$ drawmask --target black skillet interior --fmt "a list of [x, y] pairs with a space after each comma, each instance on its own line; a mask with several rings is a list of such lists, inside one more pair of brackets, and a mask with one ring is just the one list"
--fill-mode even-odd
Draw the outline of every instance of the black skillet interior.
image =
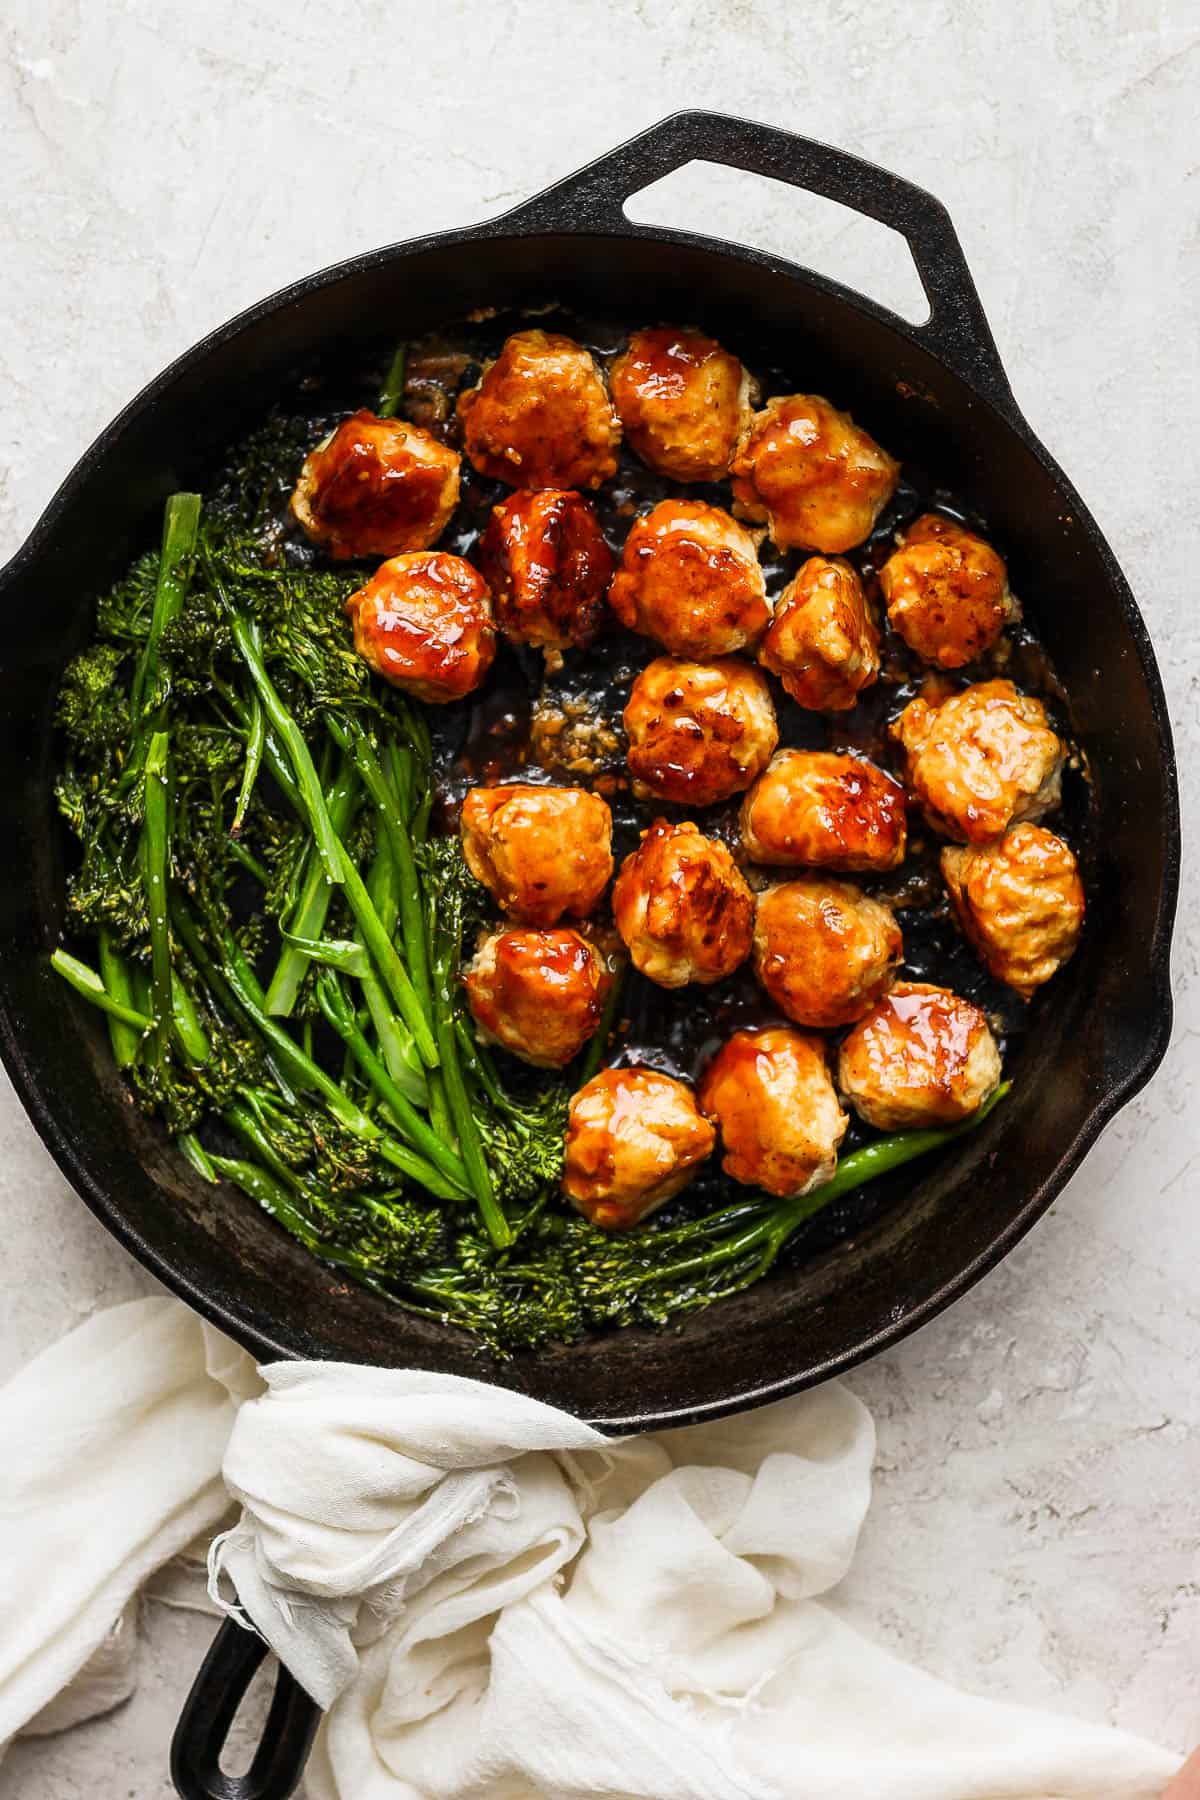
[[[1017, 413], [950, 225], [937, 202], [878, 170], [781, 132], [709, 115], [679, 114], [502, 221], [385, 251], [302, 282], [208, 339], [151, 387], [91, 449], [0, 582], [6, 595], [0, 799], [11, 874], [0, 895], [0, 1048], [24, 1103], [69, 1179], [108, 1226], [169, 1285], [263, 1356], [314, 1356], [441, 1369], [498, 1380], [616, 1429], [640, 1429], [731, 1409], [815, 1382], [893, 1341], [948, 1303], [998, 1259], [1045, 1209], [1108, 1117], [1153, 1072], [1169, 1035], [1168, 951], [1179, 856], [1173, 753], [1154, 661], [1132, 598], [1097, 528]], [[412, 337], [481, 305], [525, 306], [551, 300], [607, 318], [682, 317], [760, 349], [757, 361], [811, 369], [813, 385], [853, 411], [897, 455], [928, 467], [986, 517], [1008, 551], [1013, 580], [1068, 689], [1099, 797], [1094, 903], [1083, 947], [1014, 1057], [1015, 1094], [982, 1131], [930, 1166], [901, 1172], [861, 1221], [851, 1212], [812, 1259], [660, 1336], [631, 1330], [490, 1365], [461, 1334], [411, 1317], [332, 1275], [234, 1191], [204, 1186], [123, 1094], [100, 1023], [45, 967], [63, 913], [62, 842], [53, 825], [51, 704], [64, 661], [89, 635], [93, 600], [152, 535], [166, 493], [204, 484], [232, 442], [260, 419], [290, 372], [320, 351], [346, 355], [382, 337]], [[919, 331], [806, 272], [748, 250], [629, 226], [620, 208], [625, 196], [696, 156], [770, 173], [872, 212], [908, 235], [933, 305], [930, 326]]]

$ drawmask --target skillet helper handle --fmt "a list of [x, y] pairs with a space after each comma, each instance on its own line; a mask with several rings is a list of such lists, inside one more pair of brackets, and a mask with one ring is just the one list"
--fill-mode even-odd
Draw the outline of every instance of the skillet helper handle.
[[761, 123], [707, 111], [685, 111], [671, 115], [494, 222], [497, 227], [533, 232], [614, 232], [628, 237], [646, 233], [626, 217], [623, 204], [633, 195], [692, 160], [717, 163], [779, 180], [842, 204], [899, 232], [906, 240], [931, 310], [928, 322], [916, 328], [901, 320], [904, 329], [1011, 417], [1019, 412], [962, 249], [945, 206], [928, 192], [882, 168], [832, 146]]
[[320, 1718], [320, 1709], [284, 1667], [280, 1666], [262, 1737], [247, 1773], [234, 1777], [220, 1770], [220, 1757], [237, 1711], [254, 1676], [269, 1651], [260, 1635], [228, 1619], [222, 1623], [187, 1697], [172, 1741], [170, 1763], [171, 1778], [181, 1800], [288, 1800], [300, 1781]]

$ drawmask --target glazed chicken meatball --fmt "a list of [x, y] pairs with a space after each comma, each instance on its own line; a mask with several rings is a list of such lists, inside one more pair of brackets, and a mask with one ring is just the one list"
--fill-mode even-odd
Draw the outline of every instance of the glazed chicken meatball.
[[570, 489], [598, 486], [615, 473], [621, 430], [597, 365], [588, 351], [569, 337], [532, 328], [509, 336], [496, 360], [487, 366], [478, 385], [460, 395], [457, 406], [466, 454], [478, 473], [516, 487]]
[[534, 492], [519, 491], [494, 508], [479, 545], [479, 564], [491, 590], [498, 626], [509, 639], [552, 651], [587, 644], [594, 636], [603, 612], [604, 599], [614, 562], [591, 503], [577, 492], [548, 489]]
[[604, 1069], [574, 1095], [569, 1110], [562, 1191], [593, 1224], [609, 1229], [623, 1229], [635, 1224], [683, 1188], [715, 1146], [715, 1131], [698, 1109], [691, 1089], [684, 1083], [648, 1068]]
[[1081, 932], [1085, 907], [1084, 891], [1075, 857], [1063, 840], [1040, 825], [1019, 823], [1002, 838], [981, 846], [944, 848], [941, 857], [942, 872], [957, 921], [990, 973], [1027, 999], [1074, 954]]
[[625, 859], [613, 889], [613, 918], [637, 970], [663, 987], [674, 988], [693, 982], [710, 985], [732, 972], [750, 954], [755, 902], [727, 847], [703, 834], [692, 822], [675, 825], [659, 819], [643, 836], [639, 848]]
[[382, 419], [362, 409], [346, 420], [306, 457], [291, 502], [292, 512], [308, 536], [336, 559], [389, 557], [430, 547], [446, 528], [459, 498], [459, 454], [426, 431], [399, 419]]
[[626, 539], [620, 567], [609, 589], [609, 604], [623, 625], [657, 641], [675, 655], [704, 659], [730, 654], [759, 640], [770, 619], [764, 579], [753, 538], [724, 510], [698, 501], [666, 500], [636, 521]]
[[819, 1030], [834, 1029], [854, 1022], [863, 1016], [887, 989], [903, 953], [902, 936], [891, 909], [847, 882], [802, 878], [774, 885], [758, 895], [754, 928], [754, 958], [757, 977], [776, 1006], [795, 1023]]
[[629, 445], [650, 468], [677, 481], [713, 483], [724, 479], [741, 433], [748, 424], [754, 395], [752, 382], [741, 362], [713, 339], [698, 332], [667, 327], [637, 331], [609, 369], [612, 394]]
[[920, 658], [941, 668], [956, 669], [979, 658], [990, 649], [1016, 611], [1003, 560], [986, 541], [945, 516], [928, 513], [918, 518], [909, 528], [902, 544], [880, 568], [879, 578], [891, 625]]
[[897, 983], [841, 1042], [837, 1077], [841, 1093], [864, 1121], [884, 1131], [951, 1125], [970, 1116], [993, 1094], [1001, 1078], [1001, 1060], [986, 1017], [975, 1005], [945, 989], [922, 983]]
[[786, 1027], [757, 1031], [738, 1031], [728, 1040], [704, 1072], [698, 1095], [701, 1109], [718, 1123], [724, 1154], [721, 1168], [733, 1179], [781, 1197], [801, 1196], [825, 1184], [836, 1171], [838, 1148], [848, 1125], [830, 1077], [823, 1040]]
[[464, 975], [465, 992], [472, 1015], [485, 1037], [528, 1063], [541, 1068], [563, 1068], [595, 1033], [611, 979], [600, 952], [575, 931], [563, 928], [550, 930], [509, 929], [486, 935]]
[[780, 679], [785, 689], [801, 706], [818, 711], [844, 711], [854, 707], [861, 691], [876, 681], [880, 667], [879, 636], [859, 575], [846, 561], [818, 556], [809, 558], [775, 603], [773, 619], [758, 649], [758, 661]]
[[442, 552], [416, 552], [394, 557], [383, 564], [372, 579], [346, 602], [358, 654], [386, 681], [428, 703], [445, 703], [461, 698], [478, 687], [493, 661], [495, 640], [489, 592], [480, 574], [464, 559]]
[[890, 871], [903, 861], [906, 842], [905, 796], [902, 787], [886, 771], [854, 755], [786, 749], [777, 753], [745, 798], [741, 816], [742, 841], [750, 860], [773, 866], [814, 866], [847, 872]]
[[746, 789], [768, 763], [779, 737], [769, 684], [756, 668], [733, 657], [702, 664], [665, 656], [652, 661], [635, 680], [622, 718], [629, 742], [628, 763], [636, 797], [649, 795], [680, 804], [707, 807]]
[[461, 830], [464, 854], [471, 872], [489, 888], [504, 913], [528, 925], [551, 926], [565, 916], [583, 919], [592, 912], [612, 873], [611, 814], [602, 798], [583, 789], [514, 785], [470, 789], [461, 809]]
[[740, 442], [731, 466], [736, 512], [754, 522], [766, 522], [773, 541], [781, 549], [795, 548], [837, 555], [859, 544], [869, 535], [897, 485], [900, 466], [863, 430], [821, 396], [795, 395], [769, 400], [764, 410], [754, 415]]
[[1006, 679], [973, 685], [937, 703], [919, 696], [906, 707], [891, 729], [906, 752], [908, 783], [934, 829], [953, 839], [977, 844], [1002, 835], [1011, 824], [1039, 818], [1060, 804], [1064, 746], [1049, 725], [1042, 702], [1021, 693]]

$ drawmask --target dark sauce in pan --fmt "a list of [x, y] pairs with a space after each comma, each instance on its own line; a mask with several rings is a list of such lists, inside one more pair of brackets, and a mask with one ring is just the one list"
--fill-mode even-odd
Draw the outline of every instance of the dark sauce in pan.
[[[568, 650], [556, 668], [527, 646], [502, 645], [484, 687], [464, 702], [429, 710], [438, 786], [433, 820], [445, 831], [455, 830], [463, 796], [472, 785], [507, 781], [592, 787], [612, 806], [616, 866], [655, 817], [692, 818], [738, 853], [740, 797], [704, 810], [633, 799], [627, 781], [622, 713], [635, 674], [662, 651], [659, 645], [624, 630], [612, 616], [588, 651]], [[901, 759], [887, 729], [930, 672], [887, 625], [876, 576], [900, 532], [924, 510], [942, 511], [995, 542], [985, 518], [970, 510], [940, 476], [904, 459], [905, 446], [880, 435], [885, 447], [903, 460], [901, 483], [869, 539], [850, 553], [885, 628], [880, 679], [848, 714], [820, 714], [802, 709], [770, 679], [783, 747], [853, 751], [899, 774]], [[886, 877], [852, 878], [896, 907], [906, 946], [902, 977], [937, 983], [971, 999], [987, 1013], [1005, 1058], [1037, 1017], [1045, 996], [1028, 1004], [989, 976], [954, 927], [937, 863], [941, 844], [913, 811], [905, 863]], [[772, 1007], [747, 964], [716, 986], [664, 990], [630, 969], [626, 977], [619, 1028], [608, 1058], [613, 1065], [645, 1064], [692, 1081], [725, 1038], [741, 1027], [787, 1022]], [[643, 318], [616, 325], [556, 310], [535, 315], [501, 314], [452, 326], [409, 347], [403, 412], [451, 444], [460, 443], [453, 403], [512, 331], [535, 325], [570, 334], [606, 364]], [[1028, 618], [1010, 627], [986, 659], [946, 677], [955, 686], [1004, 675], [1045, 702], [1051, 723], [1069, 745], [1061, 810], [1048, 821], [1073, 846], [1090, 892], [1093, 809], [1087, 768], [1073, 741], [1067, 696]], [[624, 446], [617, 474], [593, 498], [607, 541], [618, 556], [633, 519], [664, 498], [689, 497], [730, 507], [729, 484], [679, 484], [648, 469]], [[282, 406], [309, 419], [312, 443], [358, 405], [372, 406], [390, 347], [354, 370], [308, 375]], [[471, 559], [493, 506], [512, 490], [478, 475], [463, 458], [461, 504], [438, 546]], [[879, 1186], [869, 1186], [818, 1215], [794, 1240], [789, 1258], [806, 1256], [856, 1230], [888, 1201]], [[280, 481], [263, 517], [283, 559], [305, 565], [321, 559], [286, 515], [288, 489]], [[761, 380], [763, 396], [813, 389], [814, 380], [756, 360], [753, 342], [740, 342], [724, 339]], [[729, 1187], [715, 1158], [673, 1206], [689, 1212], [710, 1208]], [[760, 552], [770, 598], [777, 596], [805, 559], [805, 552], [781, 553], [764, 537]], [[843, 1151], [875, 1135], [852, 1116]], [[788, 877], [789, 871], [750, 871], [751, 882]], [[856, 412], [856, 421], [872, 431], [872, 418]]]

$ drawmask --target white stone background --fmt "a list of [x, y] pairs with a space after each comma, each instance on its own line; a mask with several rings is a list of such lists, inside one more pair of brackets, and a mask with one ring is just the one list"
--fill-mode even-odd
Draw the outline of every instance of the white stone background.
[[[1186, 0], [1077, 0], [1017, 8], [1005, 0], [832, 0], [805, 6], [782, 0], [527, 0], [520, 6], [461, 0], [399, 5], [382, 0], [5, 0], [0, 78], [0, 556], [15, 550], [80, 452], [127, 398], [173, 356], [249, 301], [310, 269], [388, 241], [493, 215], [676, 107], [709, 106], [790, 126], [874, 158], [938, 193], [954, 216], [1020, 402], [1100, 519], [1141, 600], [1159, 650], [1179, 739], [1187, 821], [1197, 818], [1200, 654], [1195, 546], [1200, 19]], [[880, 1423], [877, 1499], [843, 1605], [901, 1652], [974, 1689], [1107, 1719], [1183, 1749], [1200, 1736], [1200, 1454], [1200, 1237], [1195, 1214], [1200, 1156], [1192, 1099], [1200, 1026], [1195, 856], [1189, 848], [1176, 957], [1177, 1030], [1165, 1068], [1106, 1135], [1046, 1220], [1000, 1270], [934, 1325], [852, 1377]], [[90, 1312], [152, 1286], [71, 1195], [6, 1088], [0, 1099], [0, 1376]], [[107, 1720], [12, 1751], [0, 1773], [3, 1800], [168, 1796], [165, 1753], [172, 1720], [211, 1627], [155, 1608], [145, 1630], [138, 1697]], [[641, 204], [647, 215], [772, 247], [904, 307], [915, 289], [897, 240], [773, 184], [694, 167]]]

